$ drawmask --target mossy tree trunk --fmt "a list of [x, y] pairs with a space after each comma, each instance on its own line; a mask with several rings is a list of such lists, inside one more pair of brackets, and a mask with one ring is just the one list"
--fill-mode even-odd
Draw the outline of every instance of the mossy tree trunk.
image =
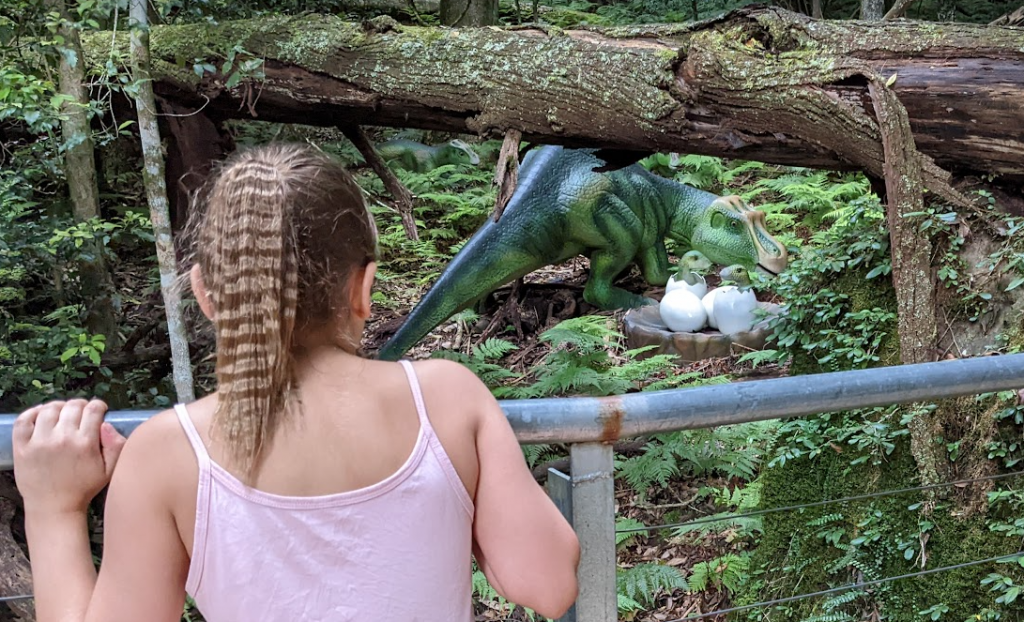
[[[636, 151], [676, 151], [834, 169], [861, 168], [881, 178], [884, 155], [864, 72], [896, 78], [890, 87], [907, 110], [917, 149], [950, 171], [1001, 175], [1008, 183], [1024, 182], [1024, 112], [1018, 104], [1024, 94], [1024, 31], [956, 23], [820, 21], [776, 8], [744, 10], [698, 25], [545, 32], [534, 29], [433, 29], [378, 23], [372, 28], [327, 16], [271, 17], [241, 22], [152, 29], [156, 95], [186, 109], [199, 110], [214, 119], [246, 117], [335, 127], [340, 123], [394, 126], [501, 136], [510, 128], [523, 132], [524, 140]], [[227, 75], [206, 74], [201, 78], [177, 60], [204, 56], [219, 68], [222, 55], [237, 44], [265, 60], [266, 80], [225, 88]], [[101, 32], [87, 42], [99, 50], [111, 40]], [[940, 175], [930, 165], [926, 170], [926, 187]]]
[[[85, 82], [85, 67], [89, 59], [84, 56], [79, 34], [64, 0], [46, 0], [47, 8], [60, 16], [61, 24], [57, 33], [63, 40], [59, 63], [59, 94], [65, 97], [61, 107], [61, 131], [65, 147], [64, 166], [74, 218], [79, 222], [86, 222], [100, 216], [97, 177], [89, 115], [90, 98]], [[86, 306], [86, 327], [91, 333], [105, 336], [108, 350], [117, 343], [117, 314], [114, 302], [114, 286], [99, 243], [92, 241], [83, 246], [78, 268], [82, 292], [89, 302]]]

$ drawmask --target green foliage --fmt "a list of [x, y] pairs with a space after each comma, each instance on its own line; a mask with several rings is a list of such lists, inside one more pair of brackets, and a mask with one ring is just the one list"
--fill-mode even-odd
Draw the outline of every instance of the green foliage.
[[812, 236], [813, 247], [805, 247], [784, 273], [769, 284], [782, 301], [786, 313], [770, 321], [772, 332], [768, 338], [780, 362], [793, 358], [798, 371], [831, 371], [860, 368], [888, 362], [896, 345], [894, 337], [896, 319], [894, 295], [889, 281], [877, 278], [891, 273], [888, 236], [884, 226], [884, 212], [874, 197], [864, 197], [854, 201], [845, 216], [828, 229]]
[[664, 355], [653, 356], [646, 359], [636, 359], [642, 351], [624, 349], [623, 336], [613, 329], [609, 318], [602, 316], [584, 316], [566, 320], [541, 334], [540, 341], [550, 344], [551, 349], [530, 372], [536, 381], [533, 385], [512, 390], [510, 397], [527, 398], [561, 395], [579, 395], [602, 396], [645, 390], [656, 390], [684, 385], [698, 379], [700, 374], [686, 374], [670, 375], [673, 364], [672, 357]]
[[770, 190], [780, 198], [776, 201], [760, 203], [759, 208], [782, 226], [791, 227], [798, 225], [817, 227], [826, 222], [843, 222], [855, 214], [858, 207], [856, 201], [870, 192], [868, 181], [861, 175], [846, 175], [835, 179], [835, 175], [829, 172], [798, 169], [794, 172], [778, 177], [769, 177], [756, 182], [754, 191], [744, 195], [745, 200], [752, 201], [766, 190]]
[[[621, 546], [631, 544], [635, 541], [635, 539], [648, 533], [644, 528], [646, 527], [642, 522], [634, 518], [628, 518], [618, 517], [615, 522], [616, 536], [616, 545]], [[623, 532], [622, 530], [637, 530], [635, 531]]]
[[852, 466], [869, 463], [874, 466], [882, 465], [893, 452], [900, 439], [908, 436], [907, 421], [917, 414], [934, 410], [934, 405], [923, 405], [916, 408], [907, 409], [895, 406], [839, 412], [788, 420], [780, 424], [773, 454], [768, 467], [779, 466], [800, 458], [814, 459], [827, 452], [836, 451], [842, 452]]
[[705, 535], [709, 533], [724, 534], [726, 541], [732, 543], [742, 540], [755, 542], [763, 530], [760, 516], [734, 517], [735, 514], [743, 514], [751, 512], [759, 508], [761, 499], [761, 483], [756, 480], [743, 488], [738, 486], [731, 491], [726, 487], [718, 488], [706, 487], [699, 490], [698, 497], [712, 497], [717, 507], [726, 508], [725, 510], [702, 518], [703, 523], [678, 526], [674, 531], [674, 537], [679, 538], [692, 534]]
[[467, 165], [444, 165], [425, 173], [400, 170], [394, 172], [416, 198], [414, 210], [420, 241], [414, 242], [407, 239], [398, 214], [390, 205], [382, 182], [374, 175], [363, 175], [358, 178], [360, 184], [374, 200], [369, 206], [377, 221], [380, 232], [380, 240], [382, 276], [400, 274], [414, 276], [414, 284], [421, 287], [434, 282], [451, 259], [490, 213], [495, 202], [495, 191], [490, 183], [493, 173]]
[[686, 590], [690, 589], [686, 579], [680, 571], [672, 566], [656, 563], [642, 563], [625, 570], [618, 570], [616, 579], [618, 598], [618, 606], [620, 613], [627, 613], [635, 611], [651, 606], [661, 591], [670, 592], [676, 590]]
[[710, 588], [732, 592], [739, 590], [749, 574], [750, 558], [748, 554], [739, 554], [729, 553], [718, 558], [698, 563], [692, 568], [689, 580], [690, 590], [697, 592], [705, 591]]
[[747, 480], [752, 479], [761, 460], [765, 440], [770, 434], [772, 423], [758, 422], [720, 428], [682, 431], [658, 435], [646, 445], [642, 454], [619, 462], [617, 466], [619, 476], [641, 495], [645, 495], [652, 485], [663, 487], [672, 479], [681, 475], [693, 477], [706, 477], [712, 475], [722, 475]]

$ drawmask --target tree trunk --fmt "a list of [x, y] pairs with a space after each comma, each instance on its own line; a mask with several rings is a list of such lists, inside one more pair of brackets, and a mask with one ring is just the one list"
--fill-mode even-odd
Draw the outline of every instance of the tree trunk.
[[866, 21], [874, 21], [881, 20], [885, 11], [885, 4], [884, 0], [861, 0], [861, 10], [860, 19]]
[[[509, 129], [521, 130], [526, 141], [638, 151], [675, 151], [834, 169], [862, 168], [882, 178], [882, 147], [866, 83], [858, 71], [897, 77], [892, 88], [908, 112], [917, 148], [953, 172], [1001, 175], [1008, 184], [1024, 181], [1024, 41], [1021, 30], [961, 24], [927, 24], [901, 21], [872, 25], [861, 22], [818, 21], [774, 7], [741, 11], [696, 26], [630, 27], [608, 30], [566, 31], [551, 36], [539, 30], [441, 30], [399, 26], [376, 32], [332, 17], [270, 17], [246, 22], [154, 28], [152, 37], [157, 94], [183, 108], [221, 118], [257, 117], [263, 120], [337, 126], [339, 118], [350, 124], [385, 125], [501, 136]], [[213, 48], [238, 44], [265, 60], [266, 80], [225, 89], [225, 76], [207, 74], [201, 79], [174, 60], [208, 53], [194, 42], [201, 40]], [[109, 46], [109, 36], [97, 36], [90, 45]]]
[[989, 25], [1000, 26], [1024, 26], [1024, 6], [1023, 6], [1015, 10], [992, 21]]
[[447, 26], [464, 27], [474, 27], [498, 24], [498, 0], [440, 0], [440, 18], [442, 23]]
[[812, 0], [812, 17], [816, 19], [820, 19], [823, 17], [822, 8], [822, 0]]
[[[71, 16], [63, 0], [46, 0], [50, 10], [59, 14], [62, 22], [57, 34], [64, 39], [59, 62], [59, 93], [69, 98], [61, 104], [61, 124], [62, 138], [66, 146], [64, 168], [67, 180], [74, 218], [80, 223], [99, 217], [99, 204], [97, 178], [88, 107], [90, 99], [84, 81], [85, 69], [88, 58], [84, 56], [78, 30], [70, 26]], [[96, 241], [91, 241], [83, 247], [79, 267], [83, 297], [86, 301], [86, 327], [91, 333], [105, 336], [108, 349], [117, 343], [117, 316], [113, 297], [114, 289], [112, 279], [101, 253], [102, 249]]]
[[165, 180], [164, 154], [157, 122], [157, 112], [150, 74], [149, 31], [146, 0], [131, 0], [130, 10], [131, 24], [131, 48], [133, 67], [133, 77], [138, 89], [136, 98], [137, 112], [144, 161], [143, 176], [155, 239], [160, 276], [160, 286], [165, 309], [170, 344], [174, 384], [179, 402], [186, 403], [194, 400], [193, 378], [180, 292], [176, 286], [177, 264], [171, 228], [167, 190]]

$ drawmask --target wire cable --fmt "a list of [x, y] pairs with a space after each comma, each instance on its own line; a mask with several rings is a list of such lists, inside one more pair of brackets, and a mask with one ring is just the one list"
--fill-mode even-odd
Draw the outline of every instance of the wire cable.
[[615, 533], [624, 533], [643, 532], [708, 523], [714, 523], [787, 511], [823, 506], [838, 503], [868, 499], [912, 492], [986, 481], [991, 481], [1024, 475], [1024, 470], [1012, 473], [995, 475], [916, 487], [871, 493], [831, 500], [820, 501], [804, 504], [758, 510], [746, 513], [715, 517], [706, 517], [688, 521], [658, 525], [647, 527], [636, 527], [617, 529]]
[[1016, 553], [969, 562], [885, 578], [857, 583], [821, 591], [751, 604], [668, 621], [669, 622], [688, 622], [714, 616], [738, 612], [760, 607], [764, 607], [816, 597], [890, 582], [968, 567], [1018, 557], [1024, 556], [1024, 550]]
[[0, 597], [0, 602], [13, 602], [17, 601], [33, 599], [35, 595], [27, 594], [26, 595], [8, 596]]

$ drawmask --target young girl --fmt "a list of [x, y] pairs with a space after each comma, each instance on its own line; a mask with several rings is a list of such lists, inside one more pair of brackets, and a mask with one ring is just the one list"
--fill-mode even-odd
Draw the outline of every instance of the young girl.
[[[501, 595], [550, 618], [560, 617], [575, 599], [579, 548], [574, 532], [530, 475], [508, 422], [485, 386], [466, 368], [441, 360], [397, 364], [360, 358], [356, 353], [370, 305], [375, 269], [375, 229], [357, 186], [341, 167], [311, 147], [273, 145], [238, 154], [224, 167], [212, 185], [199, 226], [191, 283], [199, 305], [217, 328], [216, 393], [163, 413], [139, 427], [127, 442], [102, 420], [107, 406], [98, 400], [56, 402], [29, 409], [18, 418], [14, 432], [15, 476], [23, 497], [39, 622], [178, 622], [187, 591], [209, 622], [342, 621], [349, 620], [455, 622], [471, 620], [471, 556]], [[87, 503], [109, 480], [103, 561], [98, 577], [93, 567], [86, 522]]]

